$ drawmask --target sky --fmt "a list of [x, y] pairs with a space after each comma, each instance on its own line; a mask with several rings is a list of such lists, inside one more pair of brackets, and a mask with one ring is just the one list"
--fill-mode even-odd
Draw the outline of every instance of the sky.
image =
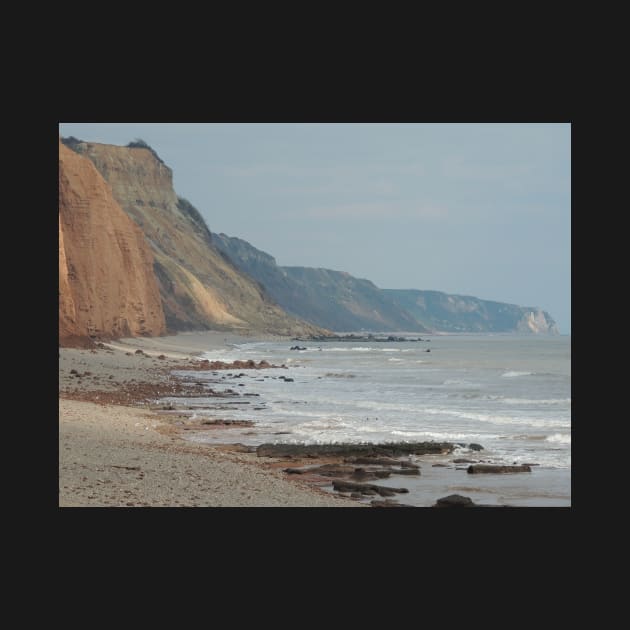
[[172, 170], [176, 194], [189, 200], [203, 214], [211, 231], [236, 236], [275, 257], [278, 265], [320, 267], [344, 271], [370, 280], [381, 288], [430, 289], [548, 310], [563, 335], [571, 332], [571, 123], [282, 123], [59, 123], [60, 134], [88, 141], [123, 145], [139, 137], [148, 143]]

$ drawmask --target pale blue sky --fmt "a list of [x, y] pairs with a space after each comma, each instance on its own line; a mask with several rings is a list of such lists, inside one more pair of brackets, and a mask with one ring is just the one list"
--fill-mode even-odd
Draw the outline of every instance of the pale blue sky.
[[239, 237], [276, 257], [278, 264], [323, 267], [344, 271], [373, 281], [378, 287], [431, 289], [546, 309], [555, 318], [562, 333], [570, 333], [571, 176], [570, 124], [449, 124], [426, 124], [110, 123], [60, 123], [60, 133], [89, 141], [122, 144], [142, 137], [173, 170], [175, 190], [199, 209], [211, 230]]

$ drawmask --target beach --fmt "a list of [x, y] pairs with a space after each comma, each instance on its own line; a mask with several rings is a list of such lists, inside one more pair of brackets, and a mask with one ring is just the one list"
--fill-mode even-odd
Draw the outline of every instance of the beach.
[[[167, 387], [169, 369], [193, 358], [198, 352], [194, 334], [182, 334], [175, 337], [125, 340], [109, 343], [93, 350], [59, 348], [59, 507], [361, 507], [359, 503], [348, 498], [327, 493], [299, 479], [289, 479], [281, 470], [262, 463], [255, 453], [227, 451], [220, 447], [190, 443], [183, 440], [164, 416], [160, 416], [123, 388], [141, 389], [140, 383]], [[212, 339], [219, 347], [238, 338], [233, 335], [204, 333], [205, 348]], [[131, 404], [120, 404], [127, 396]], [[141, 348], [144, 354], [135, 354]]]
[[[509, 440], [500, 437], [490, 449], [495, 424], [467, 420], [458, 433], [446, 433], [445, 407], [432, 410], [439, 402], [451, 406], [456, 422], [461, 415], [506, 421], [502, 417], [461, 411], [461, 404], [489, 410], [492, 404], [514, 405], [515, 399], [480, 393], [464, 378], [442, 380], [452, 371], [435, 371], [452, 354], [460, 365], [465, 355], [479, 361], [479, 343], [489, 353], [494, 342], [497, 351], [514, 341], [461, 339], [433, 341], [432, 362], [425, 358], [423, 344], [375, 344], [372, 349], [352, 344], [311, 345], [310, 349], [291, 353], [292, 339], [241, 335], [218, 332], [199, 332], [167, 337], [125, 339], [99, 344], [93, 349], [59, 349], [59, 506], [189, 507], [432, 507], [443, 497], [462, 494], [481, 506], [570, 506], [570, 470], [538, 464], [545, 457], [565, 457], [566, 447], [555, 440], [558, 427], [550, 426], [551, 442], [541, 439], [540, 426], [533, 426], [533, 441], [525, 440], [526, 425], [518, 424], [515, 445], [537, 448], [534, 458], [528, 450], [518, 461], [519, 451], [512, 449], [509, 460], [496, 449]], [[397, 439], [401, 442], [446, 443], [453, 447], [442, 452], [386, 453], [357, 458], [357, 453], [265, 456], [260, 444], [329, 444], [373, 442], [382, 449]], [[468, 474], [469, 465], [530, 464], [532, 470], [515, 474]], [[528, 377], [528, 365], [514, 364], [519, 370], [491, 372], [492, 383], [504, 388]], [[542, 415], [533, 419], [536, 424], [554, 422], [564, 403], [544, 399]], [[397, 399], [378, 397], [378, 384], [387, 382], [401, 393]], [[366, 368], [360, 365], [376, 366], [378, 380], [365, 385]], [[418, 429], [413, 424], [424, 399], [429, 403]], [[428, 426], [437, 417], [442, 434]], [[414, 398], [405, 405], [405, 391], [413, 393]], [[362, 417], [363, 409], [382, 418]], [[475, 448], [467, 442], [482, 442], [482, 450]], [[475, 349], [466, 355], [465, 346], [472, 344]], [[346, 405], [340, 420], [338, 406]], [[406, 391], [405, 379], [413, 378]], [[540, 382], [551, 383], [549, 375]]]

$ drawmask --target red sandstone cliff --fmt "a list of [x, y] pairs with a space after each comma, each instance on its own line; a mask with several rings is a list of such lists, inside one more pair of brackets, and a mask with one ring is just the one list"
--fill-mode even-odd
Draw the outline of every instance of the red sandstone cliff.
[[59, 150], [59, 345], [88, 345], [90, 337], [103, 338], [144, 335], [151, 336], [165, 334], [166, 328], [160, 295], [153, 269], [153, 256], [141, 230], [121, 208], [114, 198], [111, 189], [89, 159], [79, 155], [60, 143]]
[[241, 271], [214, 246], [212, 236], [199, 212], [184, 200], [178, 198], [173, 187], [173, 173], [151, 149], [139, 147], [126, 147], [80, 141], [73, 149], [91, 161], [111, 187], [114, 197], [121, 207], [143, 231], [155, 258], [154, 270], [160, 292], [167, 325], [170, 331], [209, 329], [251, 330], [289, 335], [322, 334], [323, 330], [288, 315], [268, 296], [257, 282]]

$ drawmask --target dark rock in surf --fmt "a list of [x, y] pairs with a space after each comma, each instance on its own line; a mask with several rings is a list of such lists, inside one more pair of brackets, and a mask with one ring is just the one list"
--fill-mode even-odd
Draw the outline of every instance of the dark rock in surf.
[[531, 472], [531, 467], [528, 465], [510, 465], [512, 466], [481, 464], [475, 464], [469, 466], [467, 470], [468, 474], [501, 474], [525, 472]]
[[444, 508], [449, 508], [474, 507], [475, 505], [472, 500], [468, 497], [456, 494], [438, 499], [436, 503], [433, 507]]
[[304, 474], [308, 472], [311, 472], [307, 469], [303, 468], [286, 468], [282, 470], [288, 474]]
[[378, 479], [387, 478], [391, 475], [391, 471], [380, 469], [367, 470], [364, 468], [355, 468], [350, 477], [356, 481], [366, 481]]
[[242, 444], [243, 443], [236, 443], [229, 445], [229, 450], [233, 452], [250, 453], [255, 452], [255, 447]]
[[402, 455], [448, 454], [454, 450], [454, 444], [447, 442], [391, 442], [393, 443], [375, 444], [371, 443], [361, 444], [348, 443], [334, 444], [279, 444], [265, 443], [258, 446], [257, 453], [259, 457], [283, 457], [289, 455], [298, 457], [349, 456], [383, 456], [392, 457]]
[[[420, 467], [416, 464], [412, 462], [404, 460], [400, 460], [390, 457], [367, 456], [365, 457], [358, 456], [356, 457], [345, 457], [343, 462], [368, 465], [380, 465], [399, 466], [406, 469], [419, 469]], [[412, 473], [402, 473], [405, 474], [414, 474]]]
[[484, 447], [482, 445], [474, 443], [470, 443], [469, 445], [468, 443], [468, 449], [475, 451], [485, 450], [484, 449]]
[[416, 506], [405, 504], [399, 503], [390, 499], [380, 500], [375, 499], [370, 502], [371, 507], [382, 508], [411, 508]]
[[335, 479], [333, 482], [333, 489], [339, 492], [357, 492], [365, 495], [378, 494], [385, 497], [392, 496], [397, 493], [407, 493], [409, 489], [403, 488], [394, 488], [384, 487], [372, 484], [357, 483], [348, 481]]
[[402, 467], [399, 469], [390, 469], [389, 472], [394, 475], [419, 475], [421, 474], [419, 466], [414, 468], [408, 467]]

